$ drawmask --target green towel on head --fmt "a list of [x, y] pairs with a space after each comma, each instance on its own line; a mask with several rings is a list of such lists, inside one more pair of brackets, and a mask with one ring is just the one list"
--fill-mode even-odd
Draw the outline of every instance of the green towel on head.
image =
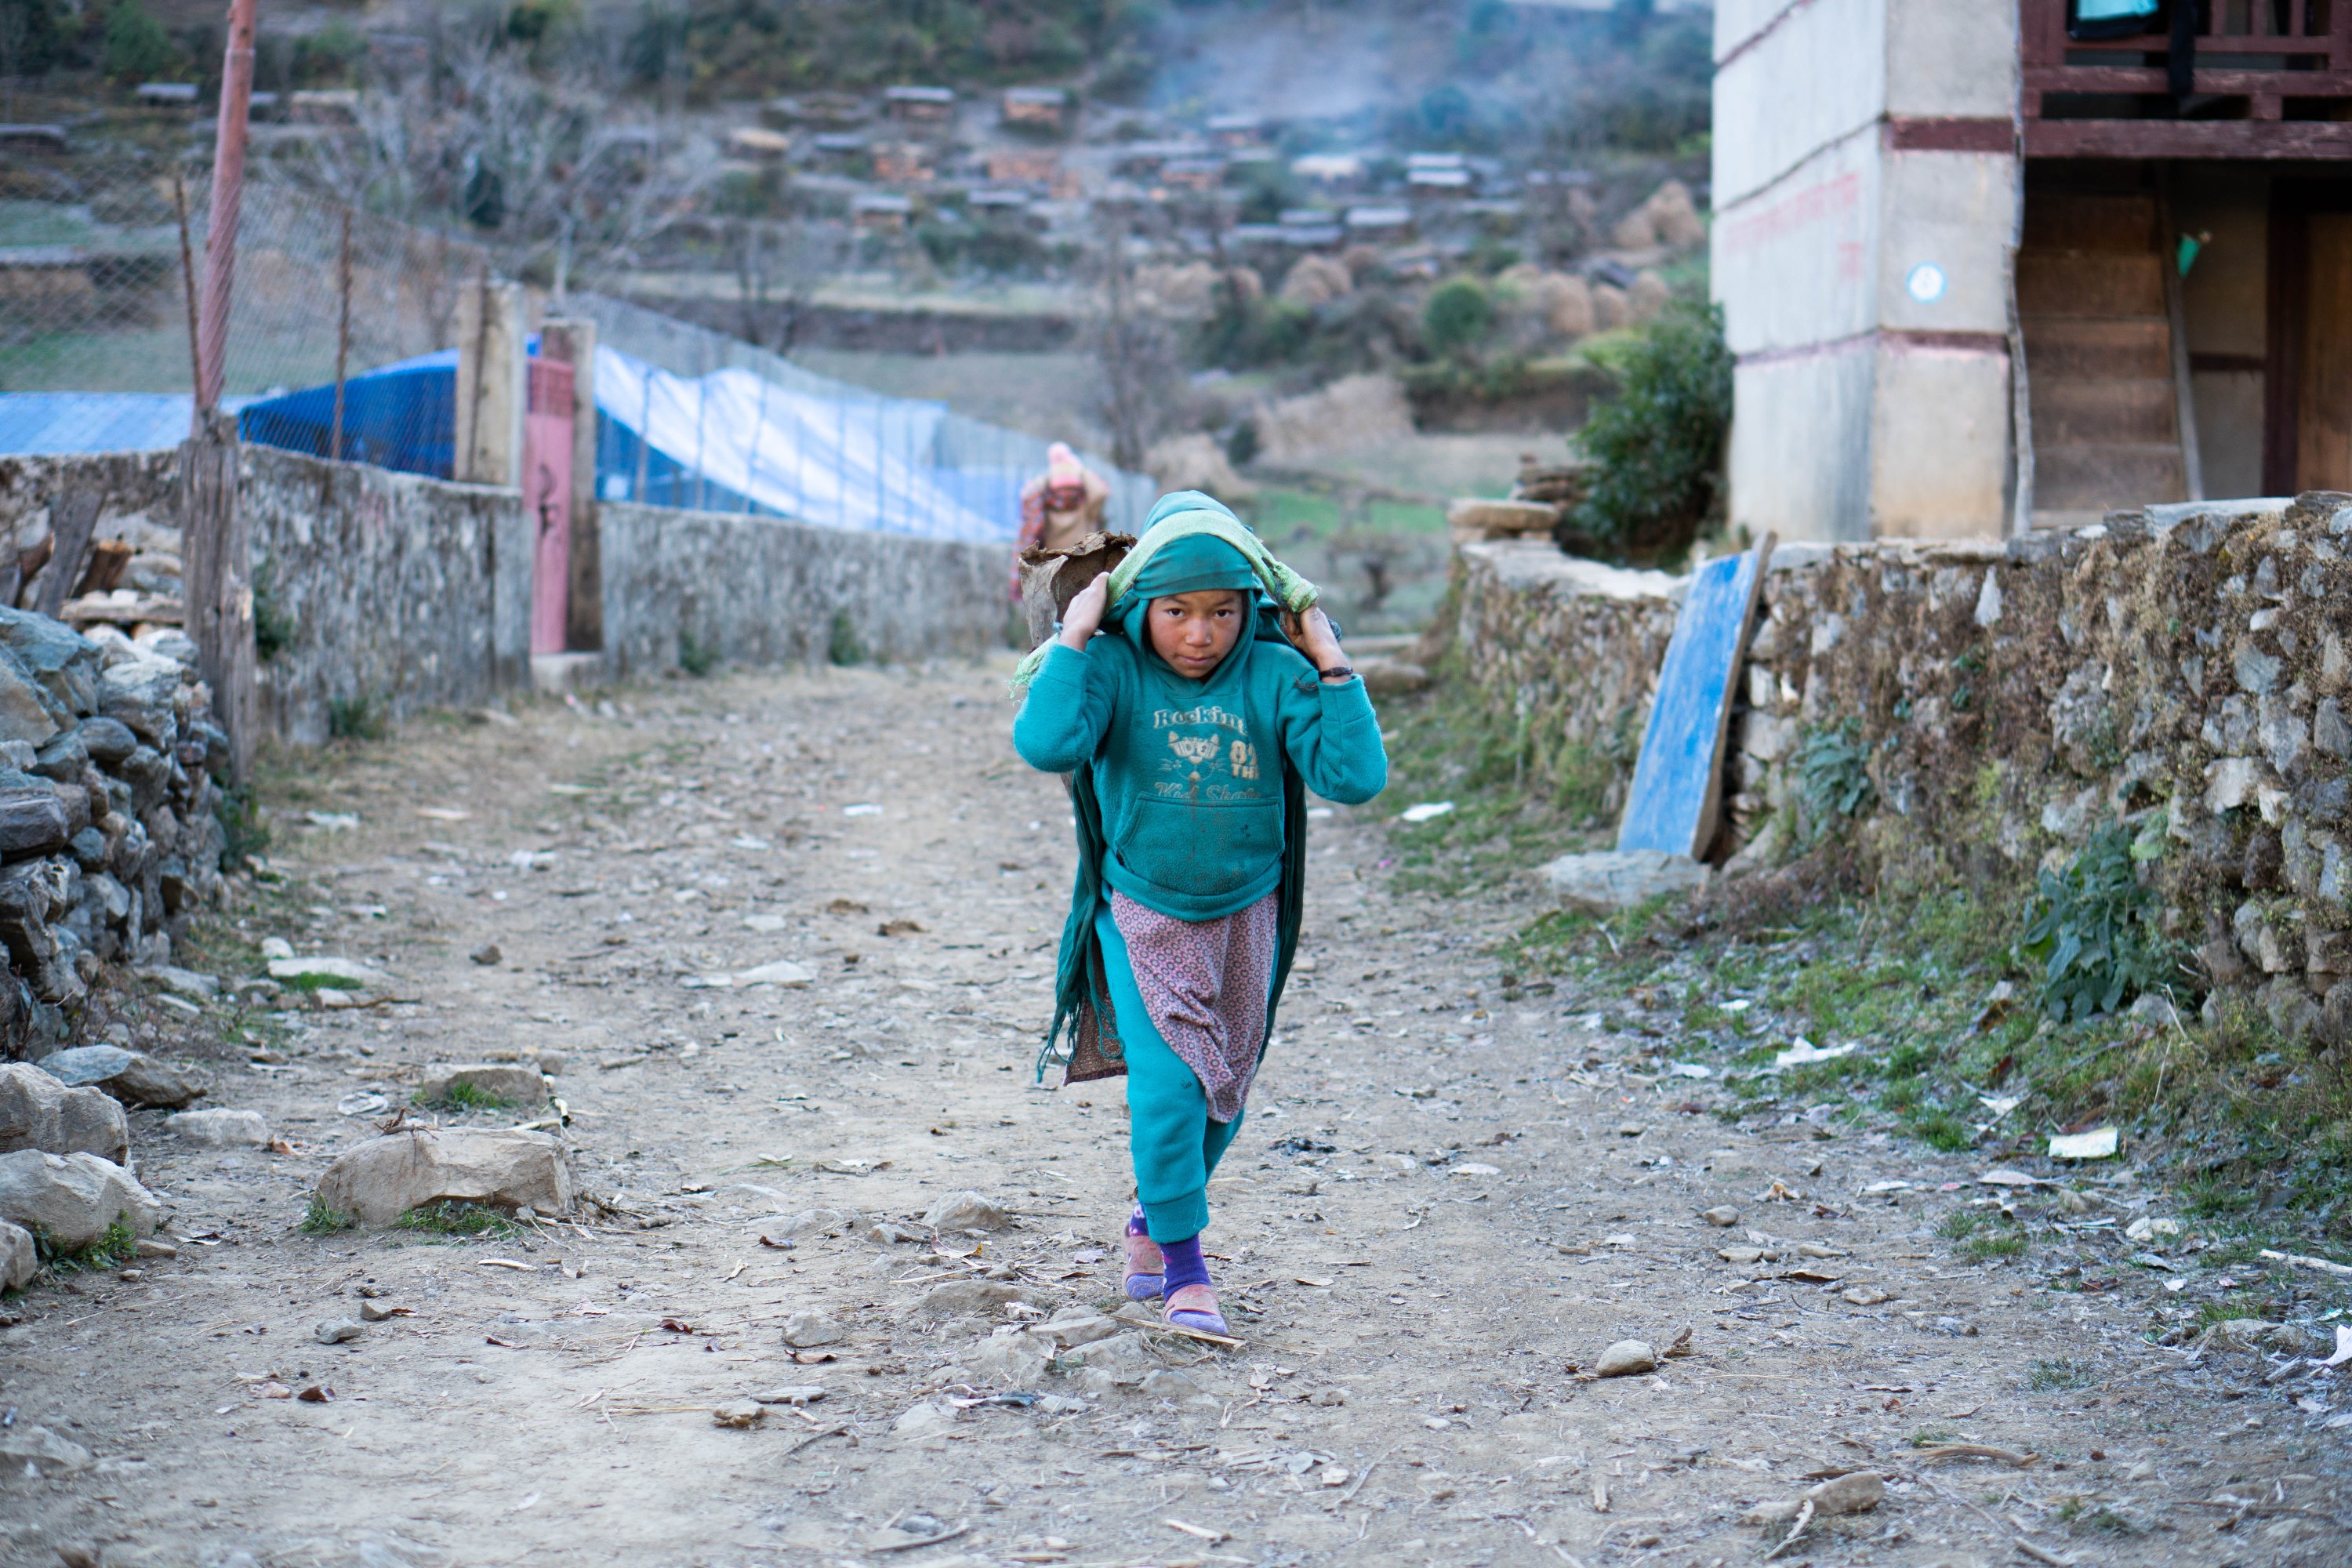
[[[1155, 557], [1181, 542], [1203, 536], [1222, 541], [1244, 559], [1268, 598], [1280, 608], [1297, 616], [1317, 604], [1317, 587], [1272, 555], [1261, 542], [1230, 510], [1200, 491], [1178, 491], [1163, 496], [1153, 509], [1137, 545], [1109, 575], [1109, 589], [1104, 626], [1116, 625], [1119, 607]], [[1018, 697], [1034, 679], [1051, 646], [1051, 640], [1030, 652], [1016, 668], [1009, 689]], [[1156, 585], [1160, 595], [1192, 591], [1190, 587]]]

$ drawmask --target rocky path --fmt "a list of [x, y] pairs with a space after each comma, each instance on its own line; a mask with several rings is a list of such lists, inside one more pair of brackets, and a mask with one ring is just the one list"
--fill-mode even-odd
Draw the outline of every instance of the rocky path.
[[[1807, 1488], [1853, 1471], [1884, 1483], [1875, 1508], [1831, 1513], [1871, 1480], [1832, 1486], [1780, 1563], [2340, 1563], [2352, 1554], [2343, 1429], [2326, 1430], [2329, 1374], [2260, 1386], [2284, 1357], [2144, 1343], [2156, 1268], [2093, 1295], [2039, 1264], [1956, 1258], [1947, 1215], [2011, 1202], [2092, 1255], [2150, 1202], [2128, 1179], [2072, 1199], [1979, 1183], [1980, 1163], [1809, 1124], [1727, 1126], [1704, 1081], [1671, 1073], [1675, 1040], [1500, 1001], [1488, 944], [1532, 912], [1508, 891], [1446, 905], [1386, 892], [1381, 805], [1318, 816], [1306, 956], [1252, 1114], [1220, 1179], [1211, 1246], [1244, 1347], [1226, 1355], [1108, 1323], [1128, 1186], [1119, 1087], [1050, 1092], [1031, 1083], [1071, 858], [1060, 788], [1011, 756], [1001, 670], [737, 677], [483, 724], [424, 723], [280, 786], [276, 857], [289, 881], [251, 892], [198, 961], [256, 974], [265, 937], [377, 963], [395, 978], [368, 1006], [155, 1021], [208, 1066], [215, 1104], [262, 1111], [275, 1149], [192, 1149], [136, 1114], [133, 1158], [174, 1210], [168, 1256], [46, 1283], [10, 1302], [0, 1347], [0, 1422], [43, 1426], [96, 1456], [83, 1469], [0, 1479], [0, 1559], [119, 1564], [1339, 1563], [1727, 1564], [1767, 1556]], [[573, 1219], [480, 1235], [300, 1228], [319, 1173], [414, 1093], [428, 1064], [509, 1058], [560, 1050], [559, 1092], [587, 1204]], [[782, 960], [813, 973], [805, 986], [714, 984]], [[1646, 1341], [1654, 1369], [1596, 1378], [1605, 1350]], [[979, 1231], [932, 1231], [922, 1216], [966, 1191]], [[720, 1425], [718, 1408], [793, 1389], [744, 1426]], [[435, 1118], [495, 1127], [544, 1113], [485, 1107]], [[366, 1318], [356, 1337], [321, 1343], [320, 1323]]]

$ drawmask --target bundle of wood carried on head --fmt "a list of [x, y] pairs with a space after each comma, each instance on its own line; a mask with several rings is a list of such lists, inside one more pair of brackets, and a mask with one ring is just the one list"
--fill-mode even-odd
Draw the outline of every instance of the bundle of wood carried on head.
[[1064, 548], [1032, 545], [1020, 553], [1022, 599], [1029, 646], [1033, 648], [1050, 639], [1068, 604], [1097, 576], [1114, 571], [1138, 542], [1133, 535], [1097, 531]]

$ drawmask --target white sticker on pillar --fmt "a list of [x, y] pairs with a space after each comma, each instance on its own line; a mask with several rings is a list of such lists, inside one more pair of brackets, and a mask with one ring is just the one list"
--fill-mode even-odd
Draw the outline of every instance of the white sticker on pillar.
[[1923, 304], [1933, 303], [1941, 299], [1947, 290], [1948, 280], [1946, 272], [1937, 263], [1922, 261], [1910, 269], [1906, 278], [1906, 289], [1915, 300]]

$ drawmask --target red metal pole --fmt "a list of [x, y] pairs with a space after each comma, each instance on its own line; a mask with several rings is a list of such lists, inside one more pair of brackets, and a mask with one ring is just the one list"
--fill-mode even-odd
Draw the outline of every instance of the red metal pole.
[[223, 384], [236, 247], [248, 130], [249, 101], [254, 72], [257, 0], [231, 0], [216, 129], [215, 158], [206, 237], [203, 298], [198, 322], [198, 409], [206, 416], [216, 408]]

